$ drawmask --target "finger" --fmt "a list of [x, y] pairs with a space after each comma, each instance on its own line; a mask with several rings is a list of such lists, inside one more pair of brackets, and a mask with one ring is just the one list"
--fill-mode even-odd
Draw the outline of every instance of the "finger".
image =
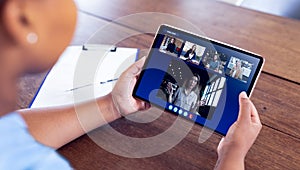
[[145, 62], [146, 58], [146, 56], [145, 56], [140, 59], [135, 63], [137, 66], [137, 67], [142, 68]]
[[250, 123], [251, 119], [251, 115], [252, 109], [251, 102], [246, 93], [245, 92], [241, 92], [239, 96], [239, 112], [238, 121], [249, 121]]
[[226, 138], [222, 137], [217, 148], [217, 152], [219, 153], [222, 147], [223, 143], [225, 139]]
[[124, 73], [126, 77], [134, 77], [140, 73], [145, 62], [146, 58], [147, 57], [144, 57], [142, 58], [130, 66]]
[[151, 108], [151, 104], [147, 102], [144, 102], [144, 110], [147, 110]]
[[146, 110], [150, 109], [151, 106], [150, 103], [144, 101], [138, 100], [138, 110]]

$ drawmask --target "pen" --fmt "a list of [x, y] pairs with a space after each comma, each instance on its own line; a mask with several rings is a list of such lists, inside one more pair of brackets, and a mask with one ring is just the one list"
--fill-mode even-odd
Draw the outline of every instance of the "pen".
[[[92, 86], [93, 85], [98, 83], [91, 83], [93, 84], [89, 84], [81, 86], [67, 90], [65, 91], [68, 92], [76, 90], [86, 87]], [[100, 82], [100, 86], [101, 85], [108, 83], [113, 82], [118, 80], [118, 78], [114, 78], [116, 79], [110, 79], [106, 81]]]
[[119, 79], [117, 78], [113, 79], [112, 79], [102, 82], [99, 83], [101, 84], [105, 84], [110, 82], [117, 81]]
[[86, 85], [81, 86], [71, 89], [65, 91], [68, 92], [73, 91], [79, 89], [86, 87], [94, 85], [92, 84], [88, 84]]

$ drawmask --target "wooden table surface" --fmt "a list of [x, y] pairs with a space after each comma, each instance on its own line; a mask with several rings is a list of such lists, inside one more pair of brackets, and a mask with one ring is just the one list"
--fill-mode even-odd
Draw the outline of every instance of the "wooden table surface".
[[[103, 39], [99, 38], [99, 43], [108, 43], [108, 39], [112, 40], [119, 37], [134, 34], [138, 35], [129, 37], [118, 44], [125, 46], [146, 49], [151, 45], [153, 34], [142, 34], [142, 30], [148, 29], [155, 31], [160, 18], [154, 17], [151, 22], [140, 19], [136, 21], [130, 21], [115, 20], [120, 17], [141, 12], [157, 12], [171, 14], [185, 19], [197, 26], [207, 36], [260, 54], [266, 58], [266, 63], [260, 78], [252, 96], [252, 99], [258, 110], [263, 124], [263, 128], [257, 140], [246, 157], [246, 169], [300, 169], [300, 113], [300, 40], [299, 21], [266, 14], [209, 0], [188, 0], [184, 1], [178, 0], [108, 0], [91, 0], [87, 1], [77, 0], [79, 11], [79, 17], [78, 28], [72, 44], [84, 44], [92, 34], [100, 28], [108, 24], [114, 25], [115, 29], [107, 33]], [[214, 133], [205, 143], [198, 143], [199, 134], [203, 127], [195, 124], [189, 133], [180, 143], [170, 150], [157, 156], [146, 158], [125, 158], [106, 151], [93, 142], [87, 134], [61, 148], [57, 151], [67, 158], [75, 169], [213, 169], [217, 158], [216, 149], [221, 136]], [[172, 124], [176, 116], [165, 112], [158, 120], [145, 124], [138, 124], [125, 119], [119, 119], [110, 125], [123, 134], [137, 137], [145, 137], [161, 133]], [[20, 81], [19, 90], [18, 108], [26, 108], [32, 99], [46, 73], [41, 74], [24, 76]], [[97, 135], [108, 127], [104, 126], [94, 130], [92, 134]]]

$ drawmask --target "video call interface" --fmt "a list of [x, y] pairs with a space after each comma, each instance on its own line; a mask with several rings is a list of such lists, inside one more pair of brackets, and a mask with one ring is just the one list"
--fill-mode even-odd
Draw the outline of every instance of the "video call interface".
[[[156, 37], [141, 79], [138, 86], [135, 90], [136, 96], [155, 104], [171, 112], [192, 120], [204, 125], [207, 120], [212, 125], [216, 123], [216, 119], [220, 120], [223, 112], [229, 116], [229, 120], [226, 121], [217, 128], [217, 131], [224, 134], [227, 132], [229, 126], [237, 119], [238, 99], [231, 99], [227, 96], [238, 96], [239, 92], [248, 90], [256, 68], [259, 60], [251, 59], [244, 54], [229, 49], [222, 46], [218, 46], [205, 39], [197, 38], [197, 37], [167, 29], [162, 29]], [[231, 108], [225, 107], [229, 105], [233, 106]], [[230, 115], [230, 112], [235, 114]]]

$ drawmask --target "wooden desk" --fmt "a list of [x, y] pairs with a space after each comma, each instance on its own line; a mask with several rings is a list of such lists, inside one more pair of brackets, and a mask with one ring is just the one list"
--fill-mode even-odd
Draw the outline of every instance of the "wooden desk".
[[[246, 157], [246, 169], [300, 169], [300, 133], [299, 129], [300, 113], [300, 55], [300, 42], [299, 21], [279, 17], [261, 13], [208, 0], [188, 0], [184, 1], [178, 0], [112, 0], [108, 1], [100, 0], [91, 0], [87, 2], [83, 0], [77, 0], [80, 11], [80, 17], [78, 29], [73, 44], [83, 44], [96, 29], [120, 17], [139, 12], [164, 12], [182, 17], [193, 23], [210, 37], [263, 55], [266, 59], [266, 64], [257, 86], [254, 91], [252, 98], [259, 112], [264, 126], [257, 140]], [[137, 159], [124, 158], [110, 153], [96, 145], [87, 135], [83, 136], [61, 148], [59, 152], [67, 158], [76, 169], [213, 169], [217, 159], [216, 148], [221, 137], [215, 133], [204, 143], [198, 143], [198, 136], [203, 127], [195, 125], [189, 133], [178, 145], [167, 152], [154, 157]], [[165, 112], [159, 120], [146, 124], [137, 124], [124, 119], [117, 120], [110, 125], [124, 134], [138, 137], [146, 137], [160, 133], [168, 128], [176, 116]], [[24, 77], [20, 83], [20, 96], [18, 104], [18, 109], [27, 107], [45, 74]], [[152, 35], [145, 35], [135, 36], [124, 41], [121, 45], [142, 48], [146, 48], [150, 46], [152, 39]], [[151, 25], [144, 25], [142, 20], [138, 23], [119, 23], [115, 20], [116, 27], [124, 27], [122, 34], [130, 34], [131, 31], [142, 30], [146, 27], [151, 27]], [[96, 134], [108, 127], [101, 127], [92, 132]], [[111, 33], [111, 39], [115, 35], [121, 33]], [[153, 17], [153, 21], [158, 19]], [[157, 30], [156, 26], [152, 28]]]

